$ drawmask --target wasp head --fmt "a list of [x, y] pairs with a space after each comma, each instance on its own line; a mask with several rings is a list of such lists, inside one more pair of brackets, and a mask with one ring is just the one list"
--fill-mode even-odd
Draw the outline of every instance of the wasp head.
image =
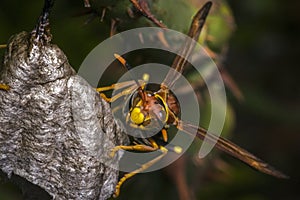
[[151, 91], [145, 91], [141, 89], [139, 89], [132, 97], [131, 105], [130, 106], [130, 110], [128, 114], [131, 123], [137, 126], [141, 126], [147, 128], [154, 128], [154, 126], [159, 127], [164, 126], [168, 119], [168, 111], [166, 103], [160, 96]]

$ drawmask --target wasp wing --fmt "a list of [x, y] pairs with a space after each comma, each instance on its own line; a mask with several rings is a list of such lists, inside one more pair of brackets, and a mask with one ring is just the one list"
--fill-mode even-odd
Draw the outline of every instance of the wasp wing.
[[200, 127], [195, 126], [191, 124], [183, 122], [184, 121], [179, 121], [177, 128], [189, 134], [194, 133], [196, 132], [196, 136], [202, 140], [206, 139], [209, 142], [213, 144], [219, 149], [242, 161], [253, 168], [259, 171], [273, 176], [279, 178], [288, 178], [288, 176], [277, 170], [271, 166], [269, 164], [258, 158], [249, 152], [228, 140], [210, 133], [205, 129]]
[[[166, 76], [166, 77], [162, 84], [170, 89], [179, 77], [182, 72], [184, 67], [187, 62], [187, 60], [194, 48], [199, 38], [201, 31], [209, 12], [212, 5], [212, 2], [207, 2], [196, 14], [193, 19], [188, 34], [189, 38], [186, 39], [181, 49], [179, 54], [175, 58], [171, 67], [174, 70], [170, 70]], [[179, 72], [179, 74], [177, 73], [175, 72]]]

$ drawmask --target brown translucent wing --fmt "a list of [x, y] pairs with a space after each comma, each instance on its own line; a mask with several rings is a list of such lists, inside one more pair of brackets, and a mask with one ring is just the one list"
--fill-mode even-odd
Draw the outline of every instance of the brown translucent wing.
[[208, 131], [203, 128], [199, 127], [180, 121], [177, 127], [177, 128], [189, 134], [197, 132], [197, 137], [203, 140], [205, 139], [214, 144], [215, 142], [215, 147], [216, 147], [221, 150], [242, 161], [253, 168], [259, 171], [273, 176], [278, 178], [282, 178], [286, 179], [290, 177], [277, 170], [271, 166], [269, 164], [258, 158], [249, 152], [235, 144], [226, 139], [207, 132]]
[[[170, 70], [167, 75], [164, 81], [163, 80], [163, 85], [169, 87], [170, 89], [179, 77], [183, 70], [184, 67], [187, 62], [187, 58], [189, 57], [191, 52], [194, 48], [196, 43], [195, 41], [198, 41], [201, 31], [209, 12], [212, 5], [212, 2], [207, 2], [196, 14], [193, 18], [188, 34], [189, 38], [186, 39], [181, 49], [180, 48], [180, 52], [175, 58], [171, 67], [173, 70]], [[179, 74], [175, 72], [174, 72], [174, 70], [178, 72], [181, 73]], [[190, 39], [192, 38], [193, 40]]]

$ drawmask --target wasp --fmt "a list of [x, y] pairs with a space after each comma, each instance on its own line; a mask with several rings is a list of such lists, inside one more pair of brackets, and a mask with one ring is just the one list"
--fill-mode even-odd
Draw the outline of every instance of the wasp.
[[[265, 162], [239, 146], [224, 138], [219, 137], [203, 128], [180, 120], [180, 105], [176, 97], [170, 89], [178, 79], [178, 74], [182, 73], [184, 68], [187, 63], [186, 57], [191, 53], [195, 46], [190, 40], [186, 40], [181, 49], [183, 56], [176, 56], [170, 68], [175, 69], [168, 72], [164, 80], [159, 86], [158, 90], [147, 90], [147, 77], [142, 81], [134, 80], [132, 86], [127, 82], [114, 84], [110, 86], [97, 89], [101, 96], [109, 102], [112, 102], [125, 95], [129, 95], [129, 101], [130, 109], [124, 113], [127, 124], [133, 128], [146, 130], [155, 126], [162, 127], [156, 135], [146, 138], [133, 138], [133, 144], [129, 146], [116, 146], [112, 151], [111, 156], [114, 156], [116, 152], [120, 150], [137, 151], [160, 151], [161, 154], [143, 165], [139, 168], [123, 176], [118, 183], [116, 187], [114, 197], [118, 196], [120, 192], [120, 188], [125, 181], [136, 174], [145, 170], [164, 157], [169, 150], [179, 154], [183, 150], [178, 146], [165, 147], [168, 142], [168, 136], [167, 131], [170, 126], [174, 126], [179, 130], [188, 134], [196, 132], [196, 136], [202, 140], [205, 139], [214, 144], [217, 148], [242, 161], [253, 168], [259, 171], [273, 176], [279, 178], [289, 178], [284, 174], [277, 170]], [[191, 38], [197, 41], [209, 12], [212, 5], [212, 2], [207, 2], [196, 14], [193, 18], [188, 35]], [[113, 89], [122, 91], [109, 98], [105, 96], [102, 92]], [[116, 59], [120, 61], [128, 70], [132, 69], [125, 59], [119, 55], [115, 54]], [[175, 75], [174, 71], [180, 72]]]

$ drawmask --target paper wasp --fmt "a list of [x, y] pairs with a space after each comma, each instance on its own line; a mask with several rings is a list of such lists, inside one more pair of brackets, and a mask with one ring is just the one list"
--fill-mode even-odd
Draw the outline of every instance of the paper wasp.
[[[133, 138], [133, 144], [130, 146], [117, 146], [112, 151], [112, 157], [118, 150], [139, 151], [149, 152], [152, 151], [161, 151], [160, 155], [152, 160], [144, 164], [139, 168], [125, 175], [119, 182], [116, 187], [115, 196], [119, 195], [121, 185], [129, 178], [138, 173], [148, 168], [165, 156], [168, 151], [172, 151], [179, 154], [181, 150], [180, 146], [164, 147], [168, 143], [167, 130], [169, 126], [174, 126], [179, 130], [189, 134], [196, 132], [196, 136], [202, 140], [207, 139], [219, 149], [242, 161], [257, 170], [270, 175], [280, 178], [287, 178], [287, 176], [276, 170], [265, 162], [255, 156], [237, 145], [223, 138], [210, 133], [205, 129], [189, 123], [185, 122], [180, 119], [180, 106], [176, 96], [172, 93], [170, 89], [174, 84], [178, 78], [178, 74], [183, 72], [184, 67], [187, 63], [186, 58], [194, 48], [194, 44], [187, 40], [184, 44], [181, 50], [183, 56], [177, 56], [173, 62], [171, 67], [174, 69], [169, 71], [164, 80], [160, 85], [158, 90], [153, 91], [147, 90], [147, 83], [134, 79], [131, 85], [127, 83], [117, 83], [111, 86], [96, 89], [99, 92], [115, 89], [122, 91], [108, 99], [102, 92], [100, 95], [110, 103], [123, 96], [128, 95], [130, 103], [130, 109], [124, 113], [126, 121], [129, 125], [138, 129], [147, 129], [150, 124], [163, 124], [162, 128], [156, 135], [146, 138]], [[192, 21], [188, 36], [197, 41], [212, 4], [211, 2], [207, 2], [196, 14]], [[114, 56], [129, 70], [131, 68], [125, 59], [118, 55]], [[174, 70], [179, 73], [174, 73]]]

